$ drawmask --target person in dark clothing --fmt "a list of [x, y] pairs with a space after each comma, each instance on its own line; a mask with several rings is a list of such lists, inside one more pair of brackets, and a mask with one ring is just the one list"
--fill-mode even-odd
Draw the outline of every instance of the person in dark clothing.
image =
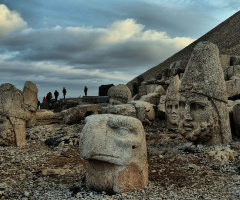
[[84, 89], [85, 96], [87, 96], [88, 87], [87, 89], [86, 85]]
[[63, 88], [63, 92], [62, 90], [64, 98], [64, 100], [67, 92], [64, 86]]
[[56, 102], [59, 95], [59, 93], [56, 89], [54, 93], [55, 98]]
[[50, 102], [51, 98], [51, 93], [49, 92], [46, 97], [48, 104]]

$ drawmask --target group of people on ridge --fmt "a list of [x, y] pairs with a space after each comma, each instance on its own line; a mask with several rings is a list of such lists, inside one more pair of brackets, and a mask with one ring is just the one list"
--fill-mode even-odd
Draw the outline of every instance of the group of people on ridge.
[[[43, 98], [43, 102], [48, 102], [48, 104], [53, 97], [52, 93], [50, 92], [48, 92], [48, 93], [45, 98], [45, 95]], [[57, 101], [59, 94], [59, 93], [56, 89], [54, 93], [55, 99]], [[67, 92], [65, 87], [63, 87], [63, 91], [62, 89], [64, 100]], [[86, 85], [84, 88], [84, 93], [86, 97], [87, 95], [88, 87], [87, 89]]]

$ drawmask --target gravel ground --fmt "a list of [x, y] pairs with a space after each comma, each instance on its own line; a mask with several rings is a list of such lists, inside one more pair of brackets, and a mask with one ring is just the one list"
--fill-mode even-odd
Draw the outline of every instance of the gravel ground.
[[[53, 124], [41, 122], [34, 128], [27, 129], [27, 145], [23, 147], [0, 147], [0, 199], [18, 199], [27, 200], [31, 199], [35, 200], [46, 199], [62, 199], [134, 199], [202, 199], [208, 200], [217, 199], [240, 199], [240, 165], [239, 156], [228, 164], [223, 166], [218, 166], [208, 162], [206, 158], [208, 154], [214, 147], [209, 147], [201, 145], [196, 146], [184, 140], [178, 133], [169, 131], [165, 127], [165, 121], [155, 123], [151, 126], [145, 127], [148, 151], [149, 173], [149, 184], [144, 188], [140, 190], [132, 192], [120, 194], [108, 194], [104, 192], [89, 191], [85, 186], [85, 164], [80, 158], [78, 144], [78, 138], [84, 124], [74, 125]], [[240, 155], [240, 141], [236, 139], [230, 145], [224, 145], [229, 147]]]

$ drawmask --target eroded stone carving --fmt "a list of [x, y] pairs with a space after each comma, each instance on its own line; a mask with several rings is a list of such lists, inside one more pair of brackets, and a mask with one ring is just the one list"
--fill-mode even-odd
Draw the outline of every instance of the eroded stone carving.
[[26, 144], [26, 135], [25, 128], [26, 124], [25, 119], [25, 112], [23, 100], [23, 95], [21, 91], [11, 84], [7, 83], [5, 83], [0, 86], [0, 145], [3, 146], [11, 146], [15, 145], [18, 146], [22, 146]]
[[229, 118], [227, 106], [227, 102], [226, 87], [223, 74], [219, 59], [219, 52], [218, 48], [215, 44], [208, 42], [199, 42], [194, 49], [190, 58], [184, 75], [181, 82], [179, 93], [179, 124], [178, 128], [180, 133], [188, 140], [193, 142], [206, 144], [208, 145], [212, 145], [220, 143], [230, 143], [232, 138], [231, 134]]
[[140, 121], [131, 117], [107, 114], [103, 114], [101, 115], [93, 115], [86, 118], [86, 124], [84, 127], [80, 136], [80, 141], [79, 145], [81, 158], [88, 161], [86, 175], [86, 187], [92, 189], [102, 191], [108, 191], [118, 193], [126, 192], [140, 189], [147, 185], [148, 181], [148, 171], [147, 156], [145, 134], [143, 127]]
[[130, 101], [131, 101], [132, 96], [131, 93], [130, 89], [125, 85], [121, 84], [120, 84], [116, 86], [112, 86], [108, 91], [109, 101], [111, 105], [116, 105], [128, 103]]
[[37, 98], [38, 93], [38, 89], [36, 85], [30, 81], [27, 81], [24, 86], [23, 90], [23, 94], [24, 102], [26, 113], [26, 125], [27, 127], [31, 127], [35, 126], [36, 122], [36, 115], [38, 100], [38, 96]]
[[179, 92], [180, 80], [178, 75], [175, 76], [171, 78], [173, 79], [170, 80], [170, 84], [168, 88], [165, 100], [165, 106], [167, 121], [167, 128], [170, 129], [177, 129], [178, 127], [178, 116], [179, 98]]

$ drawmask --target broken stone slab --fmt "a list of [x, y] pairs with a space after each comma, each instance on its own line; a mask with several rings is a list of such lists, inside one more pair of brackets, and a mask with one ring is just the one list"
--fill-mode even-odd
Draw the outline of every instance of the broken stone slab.
[[208, 161], [213, 164], [222, 166], [228, 164], [230, 160], [235, 160], [235, 159], [238, 155], [238, 153], [237, 152], [232, 150], [228, 147], [215, 147], [215, 149], [214, 150], [209, 152], [209, 154], [207, 158]]
[[134, 106], [130, 104], [120, 104], [122, 105], [107, 106], [105, 112], [103, 109], [105, 108], [101, 109], [101, 113], [109, 114], [113, 114], [126, 116], [135, 117], [136, 119], [136, 110]]
[[226, 81], [227, 94], [228, 98], [233, 98], [235, 99], [240, 97], [240, 78], [236, 78], [236, 79]]
[[149, 93], [149, 94], [141, 96], [142, 97], [138, 100], [143, 101], [144, 101], [154, 105], [158, 105], [159, 104], [160, 94], [158, 93]]
[[235, 132], [238, 137], [240, 137], [240, 101], [239, 103], [233, 106], [233, 120], [235, 128]]
[[86, 179], [86, 186], [87, 188], [99, 191], [107, 191], [115, 193], [123, 193], [141, 189], [148, 184], [148, 173], [147, 154], [145, 134], [142, 124], [137, 118], [107, 114], [101, 115], [93, 115], [86, 118], [86, 123], [80, 135], [80, 141], [79, 143], [81, 160], [87, 160]]
[[36, 85], [32, 82], [31, 81], [27, 81], [24, 86], [23, 91], [23, 96], [26, 113], [27, 114], [26, 121], [26, 125], [27, 127], [31, 127], [35, 126], [36, 122], [36, 113], [38, 106], [38, 89]]
[[161, 119], [165, 119], [165, 112], [166, 114], [165, 103], [166, 95], [162, 95], [160, 98], [158, 106], [158, 117]]
[[0, 121], [1, 119], [0, 128], [0, 145], [3, 146], [22, 146], [26, 145], [26, 131], [25, 133], [26, 119], [25, 108], [23, 100], [23, 93], [10, 83], [5, 83], [1, 85], [0, 86], [0, 117], [1, 115]]
[[39, 109], [41, 110], [37, 110], [36, 115], [36, 119], [39, 120], [45, 120], [56, 119], [60, 117], [57, 115], [52, 111], [44, 109]]
[[141, 101], [132, 101], [127, 104], [117, 105], [105, 107], [100, 108], [99, 113], [104, 114], [113, 114], [126, 116], [133, 117], [139, 119], [142, 123], [150, 125], [155, 118], [155, 114], [154, 110], [153, 105], [147, 102]]
[[63, 122], [67, 124], [71, 124], [80, 123], [82, 119], [83, 120], [88, 116], [94, 114], [98, 114], [98, 106], [95, 104], [87, 104], [85, 105], [80, 105], [63, 111], [59, 114], [63, 117]]
[[164, 88], [162, 87], [164, 86], [159, 85], [157, 86], [156, 86], [153, 92], [155, 93], [159, 93], [160, 95], [161, 96], [166, 94], [166, 92]]
[[142, 123], [150, 125], [155, 118], [155, 112], [153, 107], [154, 105], [144, 101], [140, 101], [141, 100], [137, 101], [132, 101], [128, 103], [134, 106], [136, 110], [136, 118], [140, 120]]
[[240, 56], [231, 56], [230, 61], [230, 65], [232, 66], [236, 65], [240, 65]]
[[222, 67], [226, 67], [230, 66], [230, 56], [226, 54], [220, 54], [219, 56], [221, 65]]

